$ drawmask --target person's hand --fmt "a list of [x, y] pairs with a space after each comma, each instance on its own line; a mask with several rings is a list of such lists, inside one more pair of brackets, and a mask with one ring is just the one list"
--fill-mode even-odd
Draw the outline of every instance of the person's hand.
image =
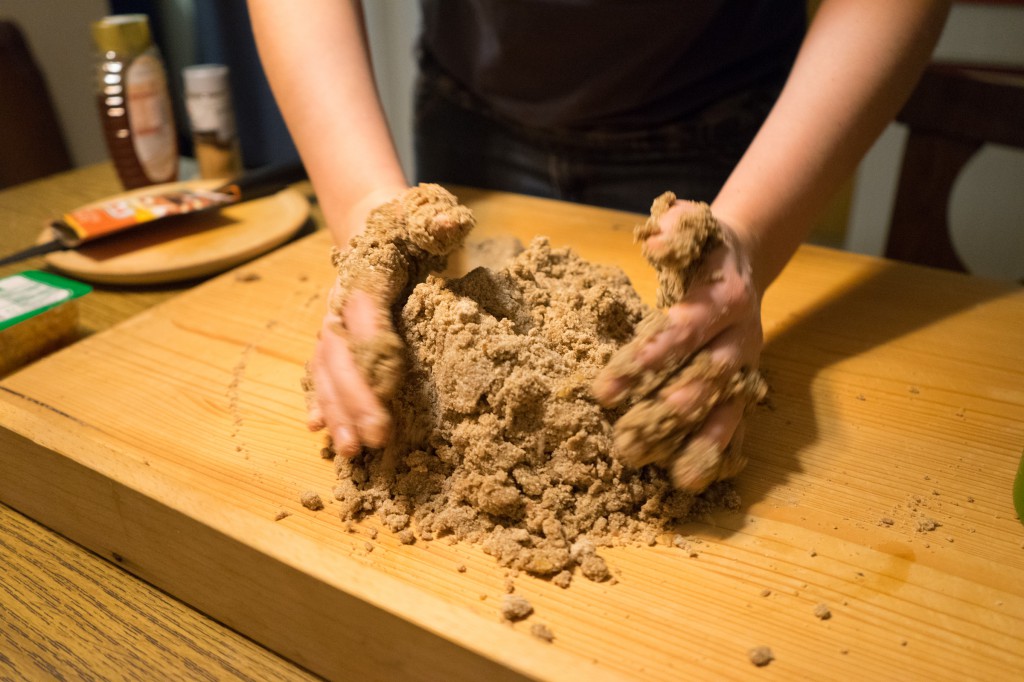
[[[748, 246], [731, 227], [719, 224], [721, 237], [684, 277], [685, 290], [679, 300], [671, 301], [661, 318], [619, 353], [629, 356], [610, 363], [595, 381], [595, 395], [607, 405], [619, 404], [629, 397], [642, 398], [616, 425], [618, 450], [636, 465], [657, 461], [668, 467], [676, 487], [697, 492], [716, 480], [734, 477], [746, 464], [740, 450], [742, 414], [751, 398], [763, 397], [765, 387], [757, 372], [763, 340], [759, 291], [755, 288]], [[673, 247], [673, 233], [687, 216], [702, 209], [691, 201], [673, 201], [644, 234], [644, 253], [654, 264], [662, 261]], [[616, 371], [625, 364], [636, 368], [631, 372]]]
[[315, 390], [308, 407], [308, 427], [314, 431], [326, 428], [332, 440], [334, 452], [343, 457], [355, 456], [363, 445], [382, 448], [388, 438], [391, 420], [388, 412], [357, 363], [350, 341], [365, 346], [391, 329], [391, 320], [382, 315], [370, 294], [357, 289], [350, 292], [346, 300], [341, 302], [337, 282], [332, 289], [330, 300], [339, 302], [343, 308], [337, 313], [330, 304], [321, 325], [313, 357], [309, 369]]
[[335, 455], [354, 457], [362, 447], [381, 448], [389, 441], [392, 418], [386, 408], [402, 380], [404, 351], [392, 319], [393, 309], [400, 297], [430, 271], [443, 270], [448, 254], [460, 246], [475, 222], [469, 209], [459, 205], [455, 197], [438, 185], [421, 185], [401, 191], [398, 196], [370, 211], [364, 229], [355, 235], [344, 250], [334, 252], [334, 261], [338, 271], [304, 383], [307, 393], [308, 425], [311, 430], [328, 429]]

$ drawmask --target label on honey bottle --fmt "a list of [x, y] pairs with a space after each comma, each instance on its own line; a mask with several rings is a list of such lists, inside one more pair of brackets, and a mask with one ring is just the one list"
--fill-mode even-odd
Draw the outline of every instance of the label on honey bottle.
[[151, 54], [143, 53], [129, 64], [124, 81], [130, 130], [136, 156], [150, 182], [155, 183], [166, 182], [176, 177], [178, 158], [174, 122], [164, 69], [159, 59]]

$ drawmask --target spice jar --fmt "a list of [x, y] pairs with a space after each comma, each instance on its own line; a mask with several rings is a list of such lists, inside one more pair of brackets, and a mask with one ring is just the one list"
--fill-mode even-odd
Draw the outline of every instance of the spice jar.
[[176, 180], [178, 172], [178, 146], [165, 67], [159, 51], [152, 41], [148, 18], [145, 14], [110, 15], [92, 24], [92, 36], [99, 53], [97, 73], [97, 98], [104, 134], [109, 152], [123, 186], [127, 189]]
[[221, 64], [201, 64], [187, 67], [182, 70], [186, 105], [191, 125], [196, 160], [201, 178], [229, 178], [239, 173], [242, 168], [241, 154], [229, 84], [229, 68]]

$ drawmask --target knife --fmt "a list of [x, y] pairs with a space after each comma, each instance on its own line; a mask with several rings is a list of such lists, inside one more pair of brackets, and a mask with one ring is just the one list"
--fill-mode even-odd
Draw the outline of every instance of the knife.
[[211, 190], [191, 189], [160, 189], [158, 185], [151, 191], [89, 205], [66, 214], [49, 224], [53, 239], [0, 258], [0, 266], [56, 251], [72, 249], [84, 243], [139, 226], [182, 215], [213, 210], [276, 193], [288, 185], [306, 178], [305, 170], [300, 161], [291, 161], [265, 166], [248, 171]]

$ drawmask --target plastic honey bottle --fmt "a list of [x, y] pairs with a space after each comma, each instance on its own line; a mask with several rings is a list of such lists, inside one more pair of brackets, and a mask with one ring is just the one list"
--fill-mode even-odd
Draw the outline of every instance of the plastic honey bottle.
[[177, 180], [178, 170], [178, 144], [165, 67], [159, 51], [152, 41], [148, 18], [145, 14], [126, 14], [108, 16], [92, 24], [92, 37], [99, 52], [98, 67], [97, 98], [103, 129], [109, 152], [123, 186], [128, 189]]

